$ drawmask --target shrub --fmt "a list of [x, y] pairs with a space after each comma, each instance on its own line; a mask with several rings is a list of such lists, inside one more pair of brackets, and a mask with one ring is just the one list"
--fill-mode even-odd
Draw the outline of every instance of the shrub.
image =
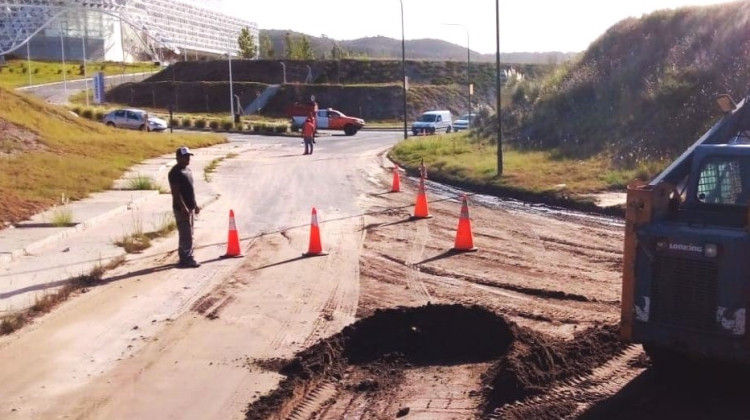
[[221, 126], [224, 130], [229, 131], [233, 129], [234, 127], [234, 123], [232, 120], [228, 119], [225, 119], [221, 121]]
[[209, 127], [213, 130], [217, 130], [219, 127], [219, 121], [215, 120], [211, 120], [209, 123]]
[[82, 107], [80, 106], [73, 106], [71, 109], [71, 111], [80, 116], [82, 111]]
[[274, 133], [275, 131], [275, 125], [273, 124], [265, 124], [264, 122], [263, 127], [263, 131], [266, 133]]
[[105, 113], [103, 110], [99, 109], [96, 109], [94, 113], [94, 118], [98, 121], [102, 121], [104, 117]]
[[174, 117], [170, 119], [169, 122], [170, 127], [175, 127], [179, 126], [181, 122], [180, 121], [178, 118], [174, 118]]
[[200, 118], [195, 121], [195, 127], [201, 129], [205, 129], [207, 125], [206, 119], [202, 118]]
[[84, 108], [81, 113], [80, 115], [85, 118], [89, 119], [93, 119], [94, 115], [94, 111], [90, 108]]
[[285, 124], [278, 124], [274, 126], [275, 130], [275, 133], [286, 133], [288, 128], [289, 127]]
[[193, 124], [192, 119], [189, 117], [183, 117], [181, 120], [181, 126], [186, 128], [190, 128]]
[[255, 123], [254, 125], [253, 123], [252, 129], [253, 133], [260, 133], [262, 128], [262, 123]]

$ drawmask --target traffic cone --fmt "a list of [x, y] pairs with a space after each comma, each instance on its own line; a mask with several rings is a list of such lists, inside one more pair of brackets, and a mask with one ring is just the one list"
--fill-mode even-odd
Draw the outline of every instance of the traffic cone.
[[416, 200], [414, 213], [411, 218], [414, 219], [430, 218], [432, 217], [429, 213], [428, 208], [427, 201], [424, 188], [424, 179], [420, 177], [420, 180], [417, 198]]
[[399, 168], [396, 164], [393, 170], [393, 177], [392, 188], [391, 192], [400, 192], [400, 177], [398, 172]]
[[318, 226], [317, 211], [313, 206], [312, 212], [311, 225], [309, 245], [308, 252], [303, 254], [305, 256], [310, 256], [327, 255], [327, 253], [323, 252], [321, 242], [319, 224]]
[[466, 195], [464, 194], [462, 201], [462, 206], [453, 251], [471, 252], [478, 250], [473, 243], [473, 238]]
[[229, 228], [228, 235], [227, 250], [225, 255], [221, 256], [221, 258], [238, 257], [242, 257], [239, 241], [239, 238], [236, 226], [233, 210], [230, 210], [229, 217]]

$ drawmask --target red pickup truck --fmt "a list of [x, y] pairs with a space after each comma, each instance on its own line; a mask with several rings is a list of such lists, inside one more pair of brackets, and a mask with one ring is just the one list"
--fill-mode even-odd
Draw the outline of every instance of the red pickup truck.
[[297, 131], [301, 127], [305, 120], [310, 114], [314, 114], [316, 119], [316, 129], [342, 130], [346, 135], [351, 136], [355, 134], [365, 125], [365, 121], [359, 118], [348, 116], [341, 112], [331, 108], [323, 109], [319, 109], [317, 102], [296, 102], [287, 109], [287, 114], [291, 119], [291, 127], [293, 131]]

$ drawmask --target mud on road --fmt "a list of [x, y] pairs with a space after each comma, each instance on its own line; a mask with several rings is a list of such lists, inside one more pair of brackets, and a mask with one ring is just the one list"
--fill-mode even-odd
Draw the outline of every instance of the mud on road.
[[683, 372], [658, 372], [639, 346], [623, 344], [618, 338], [622, 227], [617, 220], [565, 212], [525, 211], [516, 205], [504, 208], [473, 205], [470, 210], [477, 253], [451, 253], [460, 205], [457, 200], [430, 201], [431, 220], [409, 220], [414, 191], [372, 196], [360, 268], [360, 300], [355, 323], [286, 360], [254, 360], [256, 367], [277, 371], [286, 377], [277, 389], [248, 405], [246, 419], [286, 418], [291, 419], [376, 419], [409, 418], [431, 419], [688, 418], [715, 418], [712, 413], [720, 413], [722, 418], [742, 418], [750, 406], [741, 395], [743, 373], [711, 366]]

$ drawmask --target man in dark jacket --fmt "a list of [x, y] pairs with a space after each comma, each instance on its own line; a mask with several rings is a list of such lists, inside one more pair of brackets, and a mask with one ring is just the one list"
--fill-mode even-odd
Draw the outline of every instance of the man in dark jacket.
[[195, 200], [192, 171], [188, 166], [190, 162], [190, 158], [193, 154], [188, 148], [183, 146], [177, 149], [176, 154], [177, 163], [170, 171], [168, 176], [172, 197], [172, 205], [179, 236], [178, 247], [179, 262], [177, 266], [183, 268], [195, 268], [201, 265], [193, 258], [193, 233], [194, 215], [199, 214], [200, 209]]

